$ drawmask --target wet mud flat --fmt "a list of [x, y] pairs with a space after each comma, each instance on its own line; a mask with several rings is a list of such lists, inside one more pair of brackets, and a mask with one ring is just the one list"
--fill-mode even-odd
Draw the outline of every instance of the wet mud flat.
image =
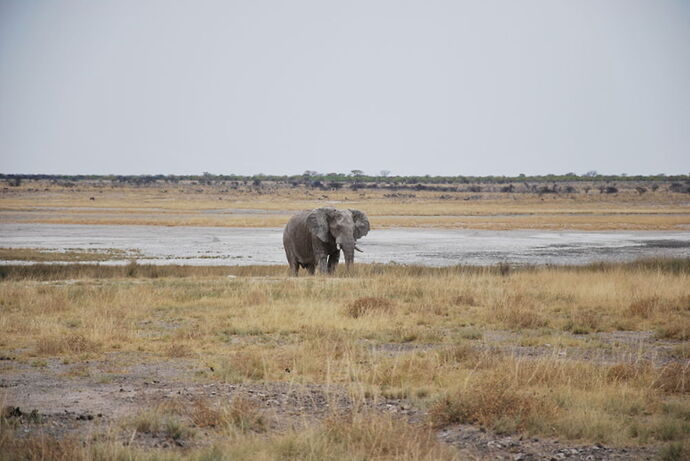
[[[595, 262], [623, 262], [646, 257], [690, 257], [690, 231], [567, 231], [519, 230], [503, 231], [397, 228], [373, 230], [359, 244], [365, 253], [356, 255], [358, 261], [368, 263], [388, 263], [431, 266], [512, 264], [519, 265], [553, 264], [557, 265], [584, 264]], [[272, 265], [285, 263], [282, 241], [282, 228], [250, 228], [80, 225], [25, 223], [0, 223], [0, 248], [34, 248], [62, 252], [71, 250], [90, 251], [118, 250], [132, 253], [132, 259], [147, 264], [224, 265]], [[108, 264], [124, 264], [129, 261], [121, 259], [102, 262]]]

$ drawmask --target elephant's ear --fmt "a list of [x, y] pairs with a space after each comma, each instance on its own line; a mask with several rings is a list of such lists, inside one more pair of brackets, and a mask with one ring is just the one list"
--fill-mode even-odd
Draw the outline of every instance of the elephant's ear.
[[370, 226], [368, 218], [366, 214], [358, 210], [350, 209], [353, 217], [354, 225], [355, 223], [354, 236], [355, 240], [356, 240], [366, 235], [370, 229]]
[[330, 208], [320, 208], [312, 211], [307, 218], [307, 225], [311, 233], [317, 236], [322, 242], [329, 242], [330, 232], [329, 221], [332, 216], [334, 209]]

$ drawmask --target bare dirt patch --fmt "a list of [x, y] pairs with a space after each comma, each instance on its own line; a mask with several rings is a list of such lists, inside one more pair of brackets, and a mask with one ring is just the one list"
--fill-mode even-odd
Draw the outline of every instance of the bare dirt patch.
[[[655, 333], [648, 331], [628, 331], [595, 333], [587, 336], [581, 335], [563, 334], [565, 339], [580, 340], [584, 338], [593, 344], [580, 346], [552, 344], [547, 343], [540, 345], [519, 345], [520, 341], [530, 340], [517, 333], [503, 330], [489, 330], [481, 332], [481, 337], [470, 343], [469, 347], [477, 353], [492, 353], [524, 358], [534, 358], [551, 357], [564, 360], [586, 361], [592, 363], [602, 364], [633, 363], [644, 362], [659, 366], [686, 358], [680, 355], [679, 350], [686, 342], [680, 341], [655, 339]], [[412, 352], [443, 349], [448, 347], [448, 343], [376, 343], [366, 341], [362, 342], [374, 351], [391, 356]]]
[[[195, 436], [191, 438], [176, 438], [165, 430], [149, 432], [134, 431], [124, 422], [145, 411], [164, 408], [180, 408], [192, 411], [200, 405], [208, 409], [244, 398], [261, 416], [262, 431], [279, 432], [304, 427], [334, 415], [343, 415], [365, 409], [391, 414], [413, 424], [427, 425], [427, 412], [404, 399], [355, 397], [339, 385], [275, 383], [224, 383], [199, 380], [199, 362], [181, 358], [151, 361], [122, 354], [108, 354], [107, 359], [68, 364], [52, 359], [39, 366], [17, 361], [8, 353], [0, 380], [5, 420], [13, 423], [22, 438], [41, 433], [59, 439], [71, 437], [91, 437], [115, 431], [122, 442], [152, 448], [187, 448], [208, 445], [217, 437], [208, 425], [195, 420]], [[552, 438], [537, 438], [517, 435], [505, 436], [473, 425], [455, 424], [435, 431], [439, 440], [456, 448], [462, 458], [521, 460], [555, 459], [592, 460], [617, 459], [651, 459], [657, 451], [652, 447], [609, 448], [599, 444], [585, 445], [562, 443]], [[385, 352], [394, 351], [394, 347], [382, 347]], [[413, 347], [401, 347], [409, 351]]]

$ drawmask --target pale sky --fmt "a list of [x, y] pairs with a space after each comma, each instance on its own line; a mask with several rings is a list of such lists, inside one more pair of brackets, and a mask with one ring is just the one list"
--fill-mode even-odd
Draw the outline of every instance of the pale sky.
[[308, 169], [326, 173], [360, 169], [373, 175], [384, 169], [400, 175], [515, 175], [597, 171], [610, 174], [686, 174], [690, 172], [690, 0], [669, 0], [363, 0], [359, 1], [297, 0], [177, 0], [0, 0], [0, 173], [103, 174], [256, 174], [298, 174]]

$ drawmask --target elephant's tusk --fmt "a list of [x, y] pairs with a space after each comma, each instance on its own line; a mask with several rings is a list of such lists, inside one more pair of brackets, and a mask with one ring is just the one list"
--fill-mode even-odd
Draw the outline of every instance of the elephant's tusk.
[[355, 244], [354, 248], [356, 251], [364, 253], [363, 252], [363, 250], [359, 249]]

